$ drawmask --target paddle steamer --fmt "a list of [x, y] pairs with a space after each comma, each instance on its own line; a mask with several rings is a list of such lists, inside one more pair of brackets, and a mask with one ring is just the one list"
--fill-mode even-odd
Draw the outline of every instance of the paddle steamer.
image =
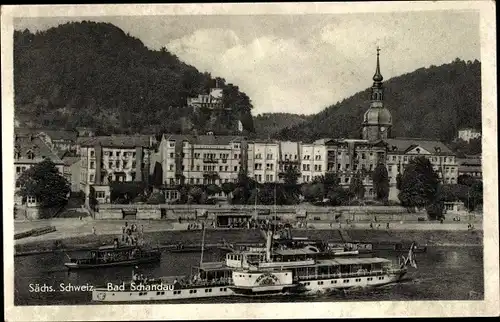
[[117, 266], [131, 266], [144, 263], [158, 262], [161, 258], [161, 251], [158, 249], [149, 248], [141, 246], [136, 246], [120, 245], [116, 239], [113, 245], [103, 246], [96, 249], [90, 250], [86, 256], [75, 258], [66, 254], [69, 260], [70, 261], [63, 264], [69, 269], [80, 269], [99, 268]]

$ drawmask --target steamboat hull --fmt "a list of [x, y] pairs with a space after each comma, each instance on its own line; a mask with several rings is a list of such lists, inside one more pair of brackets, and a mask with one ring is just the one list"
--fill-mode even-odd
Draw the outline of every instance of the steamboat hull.
[[92, 291], [92, 302], [133, 302], [156, 301], [167, 301], [187, 299], [207, 298], [212, 297], [225, 297], [234, 295], [234, 292], [226, 285], [219, 285], [217, 286], [204, 286], [189, 288], [169, 290], [139, 291], [140, 290], [133, 291], [129, 290], [119, 291], [111, 291], [106, 288], [98, 288]]
[[232, 286], [231, 288], [235, 295], [244, 296], [265, 296], [272, 295], [287, 294], [302, 293], [306, 291], [301, 285], [298, 284], [294, 285], [275, 285], [263, 287], [262, 286], [256, 287], [238, 287]]
[[64, 264], [67, 268], [72, 270], [75, 269], [84, 269], [101, 268], [121, 266], [131, 266], [141, 264], [151, 263], [155, 262], [159, 262], [161, 258], [161, 253], [157, 253], [159, 254], [153, 256], [135, 259], [123, 261], [119, 261], [102, 263], [84, 263], [76, 261], [77, 262], [68, 262]]

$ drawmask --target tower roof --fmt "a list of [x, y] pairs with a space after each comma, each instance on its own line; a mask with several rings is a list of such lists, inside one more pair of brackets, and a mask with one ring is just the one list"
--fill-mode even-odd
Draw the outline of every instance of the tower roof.
[[381, 48], [377, 47], [377, 58], [376, 69], [375, 73], [373, 77], [373, 80], [376, 82], [382, 82], [383, 78], [382, 74], [381, 76], [380, 68], [379, 55], [380, 49]]

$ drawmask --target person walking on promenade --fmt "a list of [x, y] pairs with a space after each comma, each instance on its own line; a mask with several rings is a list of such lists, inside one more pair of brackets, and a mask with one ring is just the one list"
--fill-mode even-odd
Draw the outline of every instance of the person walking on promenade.
[[92, 234], [95, 235], [96, 235], [96, 230], [95, 226], [93, 227], [92, 228]]
[[144, 232], [144, 225], [141, 225], [141, 233], [143, 236]]
[[373, 223], [370, 222], [370, 229], [373, 229]]
[[390, 229], [390, 225], [388, 221], [387, 225], [387, 229]]

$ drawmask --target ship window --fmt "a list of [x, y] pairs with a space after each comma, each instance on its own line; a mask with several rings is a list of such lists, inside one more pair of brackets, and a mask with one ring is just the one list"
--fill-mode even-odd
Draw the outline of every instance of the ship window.
[[220, 288], [220, 291], [223, 291], [223, 288]]
[[332, 280], [331, 283], [332, 284], [336, 284], [338, 282], [336, 280]]
[[344, 283], [348, 283], [349, 282], [348, 278], [347, 280], [343, 280]]
[[206, 294], [208, 291], [209, 293], [209, 289], [205, 289]]
[[321, 282], [318, 282], [318, 285], [323, 285], [323, 281], [319, 281]]

